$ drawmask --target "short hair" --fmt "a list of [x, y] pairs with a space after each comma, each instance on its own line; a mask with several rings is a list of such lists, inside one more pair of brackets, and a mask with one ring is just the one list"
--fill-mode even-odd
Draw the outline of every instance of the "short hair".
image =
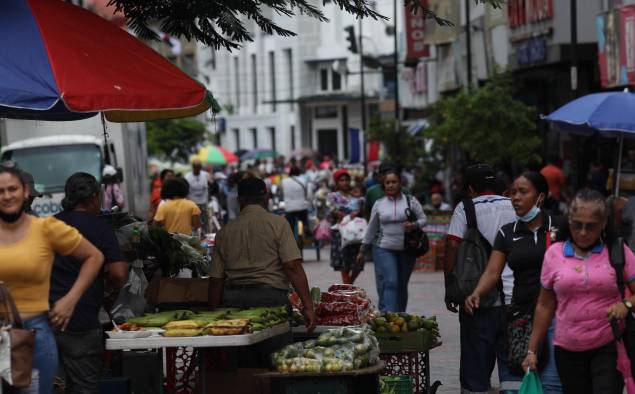
[[466, 170], [466, 182], [476, 193], [480, 193], [488, 191], [492, 192], [496, 191], [496, 177], [493, 168], [487, 164], [482, 163], [469, 166]]
[[163, 181], [166, 176], [170, 173], [174, 174], [174, 171], [171, 169], [165, 169], [160, 172], [160, 180]]
[[302, 172], [300, 168], [296, 166], [292, 166], [289, 172], [289, 175], [292, 176], [298, 176], [302, 174]]
[[64, 187], [65, 195], [61, 203], [63, 210], [68, 211], [75, 209], [79, 204], [87, 204], [93, 197], [101, 192], [101, 188], [97, 180], [93, 175], [83, 172], [79, 172], [70, 176], [67, 180]]
[[163, 199], [186, 198], [189, 193], [189, 185], [185, 179], [179, 178], [173, 178], [166, 181], [163, 185], [161, 191], [161, 198]]
[[605, 199], [603, 195], [599, 192], [593, 189], [585, 188], [578, 191], [575, 195], [571, 203], [569, 213], [569, 217], [573, 214], [577, 212], [581, 205], [586, 203], [593, 204], [597, 205], [597, 211], [599, 218], [603, 221], [608, 218], [609, 210]]

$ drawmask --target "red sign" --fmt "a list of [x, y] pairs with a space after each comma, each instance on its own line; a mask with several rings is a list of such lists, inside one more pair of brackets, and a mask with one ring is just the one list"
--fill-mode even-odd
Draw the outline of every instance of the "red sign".
[[[424, 36], [425, 38], [425, 17], [421, 9], [416, 14], [412, 14], [407, 6], [405, 9], [405, 16], [406, 36], [407, 48], [406, 59], [413, 60], [424, 58], [429, 56], [429, 47], [425, 43]], [[421, 1], [423, 7], [425, 8], [427, 1]]]
[[635, 81], [635, 7], [631, 6], [621, 8], [620, 17], [620, 26], [621, 30], [620, 45], [620, 61], [621, 69], [626, 72], [627, 80], [629, 84]]
[[508, 16], [510, 27], [515, 28], [528, 24], [550, 19], [553, 17], [553, 0], [508, 0]]

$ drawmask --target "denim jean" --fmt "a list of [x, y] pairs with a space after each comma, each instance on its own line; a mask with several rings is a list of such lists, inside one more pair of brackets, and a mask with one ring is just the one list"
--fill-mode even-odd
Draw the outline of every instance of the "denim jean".
[[483, 308], [475, 310], [473, 315], [467, 314], [462, 308], [459, 313], [460, 329], [460, 373], [461, 393], [487, 393], [490, 388], [490, 378], [496, 363], [498, 363], [498, 371], [501, 384], [511, 381], [511, 375], [507, 369], [507, 358], [505, 342], [505, 324], [504, 307]]
[[[34, 391], [34, 387], [24, 389], [6, 388], [4, 392], [12, 394], [25, 394], [29, 393], [49, 394], [53, 394], [53, 380], [58, 371], [58, 354], [54, 334], [48, 323], [48, 318], [46, 314], [41, 315], [24, 321], [24, 327], [28, 329], [36, 329], [35, 345], [33, 357], [33, 369], [38, 370], [38, 391]], [[34, 379], [33, 383], [37, 382]]]
[[378, 306], [380, 311], [405, 312], [407, 306], [408, 296], [408, 283], [415, 261], [415, 257], [404, 251], [391, 250], [382, 248], [375, 246], [373, 249], [373, 259], [375, 270], [376, 287], [378, 292], [379, 304]]

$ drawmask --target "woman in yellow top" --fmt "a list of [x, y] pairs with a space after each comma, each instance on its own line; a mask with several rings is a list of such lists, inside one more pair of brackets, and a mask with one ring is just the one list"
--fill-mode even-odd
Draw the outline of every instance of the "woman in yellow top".
[[167, 201], [160, 204], [154, 219], [157, 224], [165, 227], [168, 232], [192, 235], [193, 231], [201, 227], [201, 222], [200, 218], [201, 212], [197, 205], [192, 201], [187, 199], [189, 192], [189, 184], [183, 179], [175, 178], [167, 181], [162, 186], [161, 197]]
[[[103, 256], [100, 251], [82, 237], [77, 230], [52, 217], [38, 218], [24, 213], [29, 196], [28, 186], [24, 184], [17, 168], [0, 165], [0, 281], [4, 281], [11, 293], [26, 328], [36, 329], [36, 337], [32, 368], [39, 371], [39, 394], [48, 394], [53, 392], [53, 380], [58, 368], [58, 357], [54, 336], [49, 324], [64, 331], [77, 303], [84, 292], [95, 279], [102, 266]], [[70, 291], [49, 309], [49, 291], [51, 271], [55, 253], [71, 256], [82, 264], [79, 275]], [[7, 388], [6, 392], [15, 392]]]

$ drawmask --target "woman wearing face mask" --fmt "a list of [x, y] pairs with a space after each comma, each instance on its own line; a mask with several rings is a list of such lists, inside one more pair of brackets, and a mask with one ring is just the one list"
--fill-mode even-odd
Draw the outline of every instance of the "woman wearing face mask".
[[[28, 187], [23, 183], [19, 170], [0, 166], [0, 280], [5, 282], [15, 301], [18, 310], [26, 328], [37, 329], [33, 357], [33, 369], [38, 370], [39, 394], [48, 394], [53, 392], [53, 379], [58, 370], [58, 356], [55, 340], [50, 325], [57, 327], [64, 331], [81, 296], [94, 281], [101, 269], [104, 258], [101, 252], [82, 237], [76, 229], [53, 217], [37, 218], [25, 213], [24, 209], [29, 193]], [[60, 298], [49, 308], [49, 291], [52, 267], [55, 253], [62, 255], [69, 255], [82, 264], [78, 277], [67, 294]], [[7, 388], [6, 393], [19, 392]]]
[[[514, 273], [514, 283], [511, 304], [508, 308], [509, 312], [529, 314], [534, 310], [540, 290], [540, 274], [544, 255], [557, 233], [558, 226], [555, 219], [543, 211], [541, 207], [548, 193], [548, 185], [546, 179], [540, 173], [528, 171], [517, 177], [510, 188], [510, 195], [514, 209], [518, 218], [516, 222], [509, 223], [501, 227], [495, 241], [486, 270], [481, 277], [475, 290], [466, 300], [464, 306], [468, 314], [478, 313], [480, 298], [496, 287], [501, 279], [501, 275], [506, 263]], [[553, 327], [551, 327], [547, 337], [550, 356], [541, 376], [544, 393], [561, 393], [562, 389], [555, 366], [551, 341]], [[519, 373], [505, 379], [505, 387], [501, 387], [501, 392], [516, 391], [523, 376]]]
[[[602, 239], [602, 233], [607, 222], [608, 209], [603, 196], [597, 191], [586, 189], [577, 193], [571, 204], [568, 218], [571, 237], [564, 242], [552, 245], [545, 254], [541, 275], [541, 288], [534, 319], [528, 353], [523, 364], [524, 368], [535, 369], [540, 366], [535, 354], [554, 315], [556, 316], [556, 326], [554, 339], [555, 359], [565, 394], [621, 394], [623, 389], [623, 378], [617, 368], [617, 350], [611, 325], [613, 319], [621, 321], [631, 312], [635, 297], [622, 299], [617, 283], [615, 270], [611, 264], [608, 251]], [[628, 247], [624, 245], [624, 279], [631, 293], [635, 294], [635, 257]]]

